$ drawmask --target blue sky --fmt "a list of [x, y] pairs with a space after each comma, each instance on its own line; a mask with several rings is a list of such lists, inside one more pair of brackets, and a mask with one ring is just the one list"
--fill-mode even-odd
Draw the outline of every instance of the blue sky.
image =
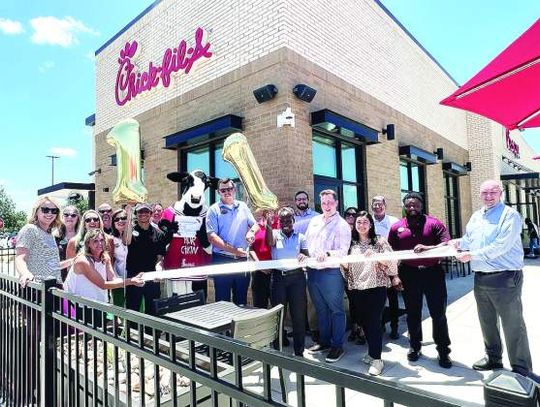
[[[94, 51], [154, 1], [152, 0], [91, 0], [86, 2], [61, 0], [1, 0], [0, 5], [0, 48], [2, 59], [0, 66], [0, 128], [3, 146], [0, 158], [0, 182], [14, 199], [20, 209], [28, 210], [35, 199], [36, 190], [51, 185], [51, 162], [46, 155], [61, 155], [55, 162], [55, 182], [91, 182], [88, 172], [93, 170], [91, 147], [92, 142], [90, 129], [85, 127], [84, 119], [95, 111], [95, 88]], [[540, 16], [540, 0], [473, 0], [434, 1], [430, 0], [381, 0], [384, 4], [460, 84], [471, 77], [525, 30]], [[523, 134], [540, 154], [540, 130], [528, 130]]]

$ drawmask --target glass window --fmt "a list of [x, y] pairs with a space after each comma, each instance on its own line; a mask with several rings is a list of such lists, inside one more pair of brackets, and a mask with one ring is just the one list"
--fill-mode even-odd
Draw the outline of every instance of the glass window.
[[238, 179], [238, 176], [233, 166], [229, 163], [222, 159], [223, 143], [218, 144], [220, 145], [216, 145], [214, 152], [215, 172], [215, 176], [221, 178], [225, 178]]
[[[424, 165], [415, 162], [402, 159], [400, 162], [400, 176], [401, 196], [402, 200], [407, 193], [412, 192], [416, 192], [421, 194], [425, 198]], [[425, 207], [425, 212], [427, 212], [427, 201]]]
[[353, 144], [343, 143], [341, 145], [342, 167], [343, 180], [346, 181], [357, 182], [357, 177], [356, 154], [355, 147]]
[[363, 207], [363, 191], [359, 175], [359, 168], [363, 168], [362, 151], [362, 145], [353, 143], [348, 140], [344, 140], [317, 132], [316, 131], [313, 135], [312, 149], [313, 155], [314, 189], [315, 196], [314, 201], [316, 210], [320, 211], [319, 193], [325, 189], [332, 189], [338, 194], [339, 204], [339, 211], [342, 212], [344, 208], [351, 206], [358, 207]]
[[[246, 201], [247, 197], [244, 186], [240, 181], [235, 169], [231, 164], [222, 159], [223, 140], [219, 140], [195, 147], [187, 147], [181, 150], [181, 156], [182, 170], [187, 172], [197, 169], [201, 169], [208, 175], [219, 178], [231, 178], [236, 184], [237, 189], [236, 198]], [[204, 193], [209, 204], [213, 203], [220, 197], [215, 190], [206, 189], [208, 190]]]
[[459, 190], [458, 177], [449, 173], [444, 172], [445, 194], [446, 225], [451, 238], [457, 238], [461, 236], [460, 214], [459, 195]]
[[336, 152], [335, 140], [329, 137], [323, 137], [316, 135], [313, 138], [312, 148], [313, 160], [313, 173], [316, 175], [320, 175], [335, 178], [337, 177]]

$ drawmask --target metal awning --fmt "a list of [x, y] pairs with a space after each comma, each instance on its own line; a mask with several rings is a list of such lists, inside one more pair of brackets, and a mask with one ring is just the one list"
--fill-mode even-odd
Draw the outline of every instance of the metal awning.
[[363, 124], [327, 109], [322, 110], [311, 113], [311, 126], [332, 133], [338, 134], [346, 137], [355, 138], [367, 144], [373, 144], [378, 143], [378, 131]]
[[436, 164], [437, 162], [437, 154], [429, 152], [412, 145], [408, 145], [404, 146], [399, 146], [399, 155], [405, 157], [409, 159], [423, 163], [427, 165]]
[[214, 138], [234, 132], [242, 130], [242, 117], [230, 114], [203, 123], [198, 125], [175, 133], [164, 137], [166, 149], [176, 150], [178, 146], [191, 140], [205, 138], [209, 139]]
[[443, 161], [442, 166], [443, 171], [446, 171], [452, 173], [453, 175], [462, 176], [467, 175], [470, 170], [467, 166], [463, 166], [454, 162], [444, 162]]
[[521, 173], [505, 174], [500, 176], [501, 181], [511, 181], [518, 185], [522, 189], [528, 192], [536, 193], [540, 193], [540, 172], [528, 172], [526, 173]]

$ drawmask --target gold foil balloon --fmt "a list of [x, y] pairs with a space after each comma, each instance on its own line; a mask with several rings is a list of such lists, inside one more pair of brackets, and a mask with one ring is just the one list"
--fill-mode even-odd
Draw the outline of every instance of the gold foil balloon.
[[245, 136], [240, 133], [234, 133], [227, 137], [225, 141], [222, 154], [222, 158], [233, 165], [246, 189], [249, 197], [253, 205], [256, 209], [277, 209], [278, 205], [278, 199], [267, 187]]
[[113, 191], [113, 200], [117, 203], [126, 203], [145, 202], [147, 197], [148, 192], [142, 181], [141, 157], [139, 123], [133, 119], [127, 119], [118, 123], [108, 134], [106, 138], [107, 142], [116, 148], [117, 168], [117, 180], [116, 185]]

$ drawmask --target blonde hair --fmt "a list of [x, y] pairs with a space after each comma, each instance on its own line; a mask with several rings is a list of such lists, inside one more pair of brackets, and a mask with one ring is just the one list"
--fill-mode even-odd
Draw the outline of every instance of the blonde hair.
[[60, 206], [55, 199], [47, 195], [46, 195], [37, 199], [33, 206], [31, 214], [27, 221], [28, 224], [33, 224], [39, 227], [38, 215], [38, 211], [45, 202], [50, 202], [58, 208], [58, 213], [46, 232], [50, 232], [55, 229], [59, 229], [62, 225], [62, 222], [60, 216]]
[[84, 212], [80, 218], [80, 222], [78, 230], [75, 236], [75, 246], [78, 250], [80, 244], [85, 240], [85, 236], [88, 231], [85, 220], [88, 214], [92, 214], [99, 219], [99, 228], [96, 229], [103, 231], [103, 227], [104, 228], [102, 219], [100, 215], [96, 210], [91, 209]]
[[83, 245], [81, 249], [81, 253], [92, 258], [92, 254], [89, 247], [90, 241], [97, 239], [100, 235], [103, 236], [104, 242], [103, 251], [101, 254], [100, 258], [103, 259], [104, 254], [107, 252], [108, 242], [105, 232], [101, 229], [91, 229], [93, 230], [88, 230], [84, 237], [83, 241]]

